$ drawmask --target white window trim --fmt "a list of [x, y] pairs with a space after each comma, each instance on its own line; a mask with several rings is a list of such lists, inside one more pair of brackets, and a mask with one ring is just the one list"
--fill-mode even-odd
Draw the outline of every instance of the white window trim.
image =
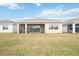
[[3, 25], [2, 28], [4, 30], [8, 30], [8, 25]]
[[[58, 24], [49, 24], [49, 30], [57, 30], [59, 29]], [[56, 29], [55, 28], [56, 26], [58, 28]], [[53, 28], [51, 28], [52, 26]]]

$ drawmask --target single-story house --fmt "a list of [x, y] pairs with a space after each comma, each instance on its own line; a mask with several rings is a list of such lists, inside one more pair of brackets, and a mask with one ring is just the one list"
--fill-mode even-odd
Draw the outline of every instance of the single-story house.
[[10, 20], [0, 20], [0, 32], [2, 33], [6, 33], [6, 32], [8, 33], [11, 32], [9, 33], [14, 32], [18, 32], [16, 30], [17, 26], [16, 23]]
[[61, 33], [65, 32], [78, 33], [79, 31], [79, 18], [74, 19], [67, 21], [58, 20], [50, 19], [37, 18], [35, 19], [22, 20], [18, 21], [14, 22], [16, 21], [6, 20], [0, 20], [0, 30], [1, 34], [3, 31], [4, 33], [7, 32], [13, 33], [11, 32], [20, 33]]

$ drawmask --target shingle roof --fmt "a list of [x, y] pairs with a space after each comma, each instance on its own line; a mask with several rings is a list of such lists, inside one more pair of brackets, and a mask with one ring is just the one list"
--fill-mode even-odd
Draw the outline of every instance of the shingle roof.
[[70, 21], [79, 21], [79, 18], [73, 18], [75, 19], [71, 19]]
[[19, 22], [63, 22], [65, 21], [54, 19], [49, 19], [39, 18], [35, 18], [33, 19], [29, 19], [18, 21]]
[[72, 22], [77, 23], [75, 22], [79, 23], [79, 18], [76, 18], [72, 19], [66, 22], [69, 23], [74, 23]]
[[15, 23], [13, 21], [9, 20], [0, 20], [0, 23]]

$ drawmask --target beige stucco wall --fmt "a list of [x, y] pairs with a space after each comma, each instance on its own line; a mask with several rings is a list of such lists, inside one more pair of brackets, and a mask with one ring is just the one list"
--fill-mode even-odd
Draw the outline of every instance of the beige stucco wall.
[[[63, 33], [63, 30], [62, 23], [45, 23], [45, 33]], [[50, 24], [57, 24], [58, 26], [58, 30], [50, 30], [49, 27]], [[19, 24], [17, 24], [17, 33], [19, 33]], [[25, 33], [27, 33], [27, 24], [25, 24]]]
[[[1, 25], [0, 23], [0, 32], [2, 33], [3, 32], [4, 33], [9, 32], [13, 32], [13, 25], [11, 24], [3, 24]], [[8, 27], [8, 29], [7, 30], [3, 30], [3, 25], [7, 25]]]
[[67, 32], [67, 24], [62, 24], [66, 26], [63, 26], [63, 32]]
[[[63, 33], [63, 30], [62, 23], [46, 23], [45, 26], [45, 33]], [[49, 28], [49, 24], [57, 24], [58, 26], [58, 30], [50, 30]]]

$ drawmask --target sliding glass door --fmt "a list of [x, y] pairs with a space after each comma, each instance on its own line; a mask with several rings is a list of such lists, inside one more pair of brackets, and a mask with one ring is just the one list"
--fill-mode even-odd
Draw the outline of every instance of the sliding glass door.
[[28, 24], [27, 27], [27, 33], [33, 32], [31, 33], [35, 32], [34, 33], [40, 32], [38, 33], [44, 33], [45, 29], [45, 28], [44, 24]]
[[75, 27], [77, 28], [75, 28], [77, 33], [78, 31], [79, 33], [79, 23], [78, 25], [77, 23]]
[[40, 32], [40, 26], [36, 25], [34, 26], [35, 25], [31, 26], [31, 31], [29, 32]]

